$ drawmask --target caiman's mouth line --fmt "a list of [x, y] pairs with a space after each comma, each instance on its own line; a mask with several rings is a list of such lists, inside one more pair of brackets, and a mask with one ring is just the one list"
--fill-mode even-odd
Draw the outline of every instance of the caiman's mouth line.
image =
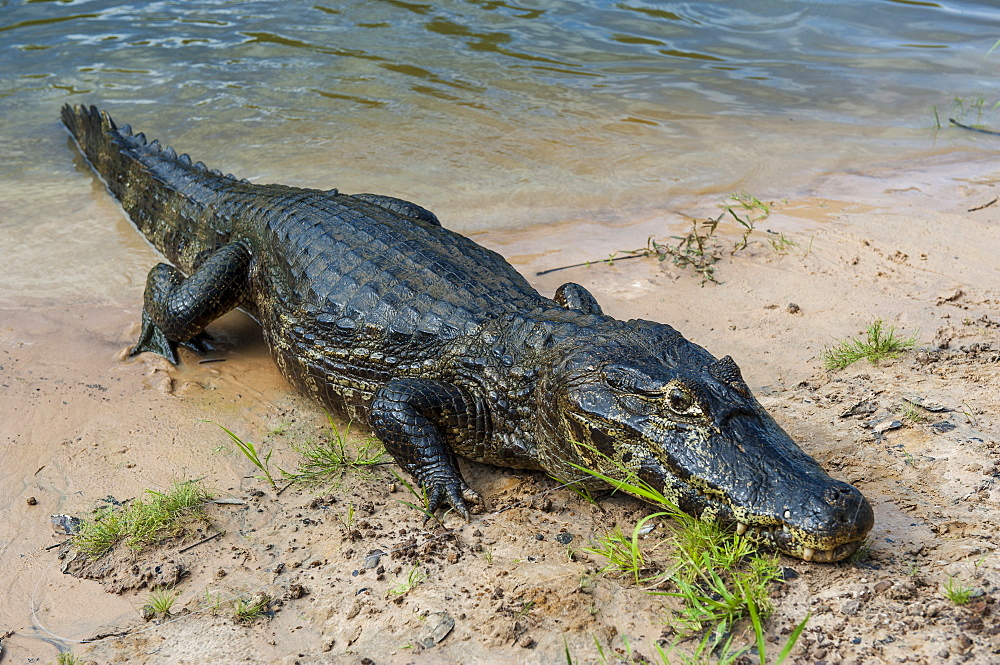
[[[736, 534], [757, 543], [761, 543], [770, 548], [807, 561], [827, 563], [839, 561], [853, 554], [864, 541], [864, 537], [824, 547], [814, 542], [810, 547], [801, 542], [803, 538], [795, 532], [800, 530], [784, 522], [773, 524], [753, 524], [735, 519], [733, 507], [715, 495], [708, 494], [692, 484], [684, 482], [682, 486], [688, 495], [697, 497], [696, 501], [704, 505], [703, 511], [713, 515], [718, 519], [735, 524], [734, 530]], [[810, 537], [806, 534], [807, 539], [818, 540], [815, 536]]]
[[829, 548], [808, 547], [795, 540], [795, 536], [787, 524], [764, 526], [754, 526], [738, 521], [734, 532], [753, 541], [763, 543], [772, 548], [790, 555], [795, 556], [809, 562], [816, 562], [829, 563], [839, 561], [853, 554], [864, 542], [864, 538], [844, 542]]

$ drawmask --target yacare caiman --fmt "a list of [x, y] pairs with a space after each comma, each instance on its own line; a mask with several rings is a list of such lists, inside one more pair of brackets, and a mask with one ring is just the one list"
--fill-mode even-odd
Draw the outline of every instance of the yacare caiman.
[[434, 214], [415, 204], [388, 196], [255, 184], [213, 170], [114, 121], [97, 107], [64, 106], [61, 117], [85, 156], [140, 231], [170, 261], [153, 266], [146, 283], [141, 338], [132, 353], [155, 352], [177, 364], [177, 345], [197, 346], [205, 325], [235, 307], [256, 318], [276, 363], [291, 383], [343, 418], [369, 425], [395, 461], [420, 483], [432, 511], [446, 504], [467, 518], [484, 503], [459, 473], [456, 455], [498, 466], [542, 470], [562, 480], [581, 477], [580, 466], [614, 479], [648, 484], [690, 514], [717, 519], [766, 546], [809, 561], [839, 561], [858, 549], [875, 520], [870, 504], [854, 486], [833, 479], [786, 434], [755, 398], [730, 356], [718, 359], [665, 324], [641, 320], [620, 321], [604, 314], [593, 296], [578, 284], [564, 284], [551, 300], [539, 294], [503, 257], [442, 226]]

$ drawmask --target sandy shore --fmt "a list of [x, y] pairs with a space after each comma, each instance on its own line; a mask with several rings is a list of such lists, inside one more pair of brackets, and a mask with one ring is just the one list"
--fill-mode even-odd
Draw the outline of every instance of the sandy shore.
[[[292, 392], [271, 363], [253, 324], [238, 312], [213, 325], [225, 361], [201, 365], [192, 356], [179, 370], [153, 358], [124, 362], [121, 353], [135, 338], [140, 302], [130, 306], [63, 306], [0, 309], [0, 361], [3, 395], [0, 499], [8, 509], [0, 528], [0, 663], [51, 662], [61, 647], [97, 663], [424, 663], [565, 662], [598, 663], [595, 638], [609, 654], [629, 642], [635, 652], [654, 658], [653, 641], [672, 638], [663, 625], [670, 599], [643, 594], [626, 580], [593, 574], [602, 562], [566, 551], [642, 514], [643, 506], [619, 497], [591, 506], [541, 475], [467, 463], [465, 475], [497, 511], [466, 525], [448, 519], [453, 532], [428, 531], [386, 466], [328, 489], [272, 491], [211, 420], [274, 451], [273, 465], [294, 469], [298, 457], [289, 444], [321, 435], [327, 424], [321, 410]], [[870, 497], [877, 516], [866, 561], [818, 566], [787, 558], [782, 563], [797, 574], [777, 586], [767, 635], [782, 644], [790, 627], [812, 613], [792, 663], [988, 663], [1000, 660], [1000, 625], [993, 602], [1000, 592], [1000, 512], [1000, 259], [1000, 170], [954, 160], [916, 167], [827, 177], [800, 199], [777, 203], [743, 250], [716, 265], [721, 284], [701, 286], [697, 276], [646, 258], [531, 277], [539, 270], [595, 258], [592, 244], [574, 241], [587, 225], [575, 224], [512, 236], [476, 235], [477, 240], [503, 253], [545, 294], [569, 279], [589, 286], [611, 316], [665, 321], [718, 356], [732, 354], [761, 401], [809, 454]], [[200, 478], [216, 495], [241, 501], [209, 507], [213, 527], [226, 534], [182, 553], [176, 543], [120, 560], [104, 583], [63, 574], [50, 514], [85, 515], [102, 498], [128, 499], [186, 478]], [[859, 334], [875, 317], [918, 337], [918, 349], [875, 366], [863, 361], [840, 371], [824, 372], [819, 353], [835, 340]], [[245, 626], [204, 608], [208, 598], [259, 592], [278, 598], [273, 616]], [[179, 619], [159, 625], [142, 621], [139, 611], [151, 586], [177, 579]], [[975, 589], [973, 603], [959, 608], [941, 592], [950, 577]], [[427, 580], [396, 601], [386, 595], [418, 563]], [[629, 248], [660, 229], [639, 223], [626, 232]], [[778, 252], [766, 230], [786, 233], [796, 244]], [[366, 558], [376, 548], [388, 554], [367, 570]], [[708, 201], [691, 215], [715, 214], [715, 201]], [[357, 517], [349, 532], [342, 523], [351, 504]]]

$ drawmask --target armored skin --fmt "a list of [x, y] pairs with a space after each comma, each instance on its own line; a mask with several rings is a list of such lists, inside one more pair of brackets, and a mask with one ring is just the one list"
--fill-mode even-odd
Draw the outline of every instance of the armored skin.
[[718, 519], [768, 547], [811, 561], [838, 561], [854, 553], [873, 524], [873, 509], [857, 489], [834, 479], [796, 445], [755, 399], [730, 356], [718, 359], [665, 324], [607, 317], [591, 294], [578, 284], [564, 284], [552, 300], [539, 294], [501, 256], [443, 227], [432, 213], [412, 203], [385, 196], [253, 184], [219, 172], [116, 124], [96, 107], [66, 106], [61, 117], [87, 159], [137, 227], [169, 261], [153, 267], [147, 280], [141, 339], [133, 352], [154, 351], [178, 363], [177, 344], [196, 345], [204, 327], [235, 306], [257, 319], [276, 363], [290, 382], [344, 419], [369, 425], [397, 463], [418, 480], [433, 510], [447, 504], [466, 517], [483, 502], [460, 476], [456, 455], [499, 466], [542, 470], [561, 479], [580, 478], [582, 466], [615, 479], [641, 479], [694, 515]]

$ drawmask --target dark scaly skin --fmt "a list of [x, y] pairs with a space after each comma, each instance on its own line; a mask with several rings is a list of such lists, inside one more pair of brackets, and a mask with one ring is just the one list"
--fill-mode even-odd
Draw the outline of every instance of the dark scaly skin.
[[604, 315], [594, 297], [578, 284], [563, 285], [553, 301], [540, 295], [502, 257], [443, 227], [432, 213], [409, 202], [383, 196], [252, 184], [205, 168], [122, 127], [94, 108], [65, 106], [62, 121], [137, 227], [170, 261], [152, 269], [146, 287], [143, 335], [134, 352], [155, 351], [177, 363], [177, 344], [195, 345], [206, 324], [236, 306], [256, 317], [277, 364], [290, 382], [342, 417], [370, 426], [396, 461], [419, 481], [433, 510], [447, 503], [465, 516], [483, 502], [459, 475], [457, 456], [508, 467], [543, 470], [559, 478], [580, 478], [579, 465], [618, 479], [640, 478], [693, 514], [721, 520], [765, 545], [811, 561], [837, 561], [855, 552], [874, 522], [871, 507], [857, 489], [831, 478], [797, 446], [756, 401], [730, 357], [719, 360], [666, 325], [640, 320], [623, 322]]

